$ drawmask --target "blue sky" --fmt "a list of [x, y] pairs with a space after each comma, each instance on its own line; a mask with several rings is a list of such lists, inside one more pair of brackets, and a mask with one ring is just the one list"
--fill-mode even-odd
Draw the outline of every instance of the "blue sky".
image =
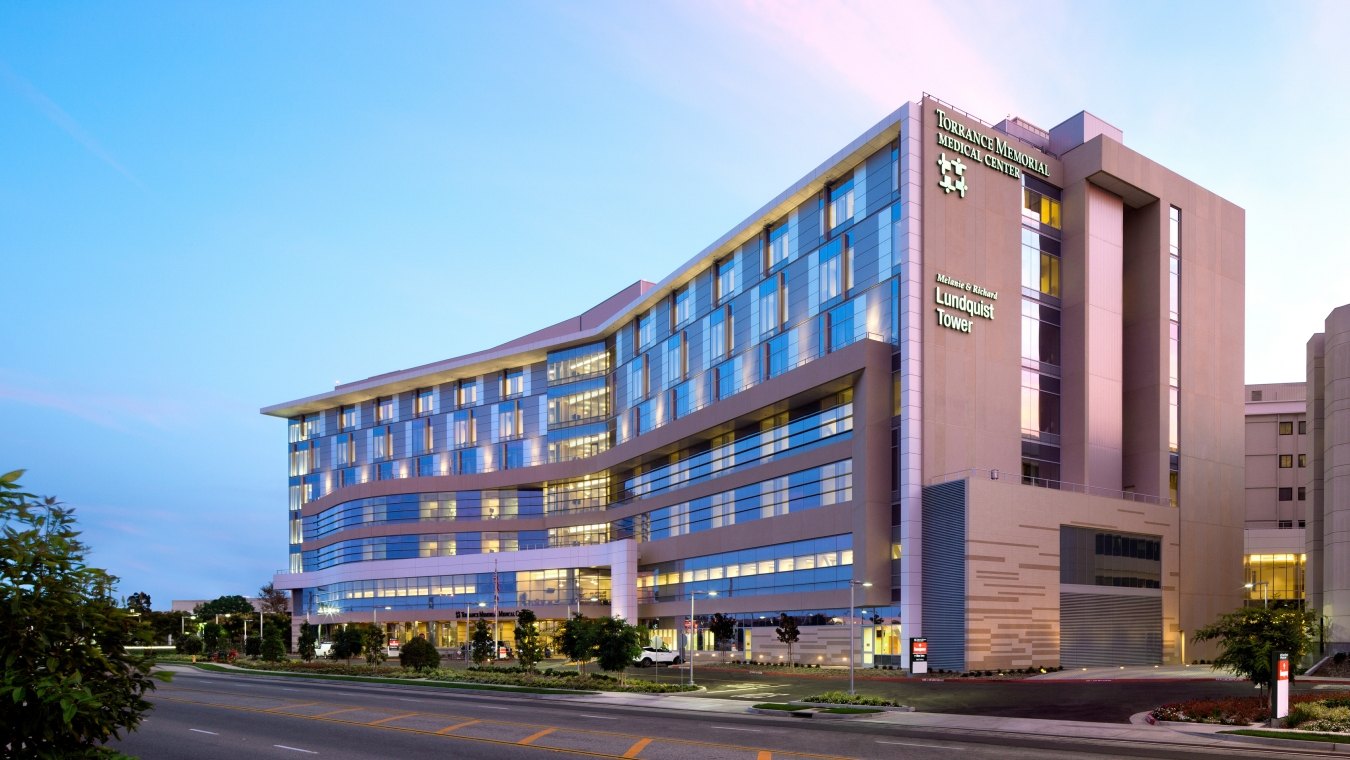
[[0, 325], [0, 470], [27, 468], [26, 487], [75, 505], [95, 562], [123, 578], [122, 592], [147, 591], [160, 609], [173, 599], [253, 592], [285, 563], [285, 424], [256, 410], [348, 381], [481, 349], [578, 313], [639, 278], [660, 279], [901, 103], [929, 92], [991, 122], [1013, 113], [1045, 128], [1085, 109], [1123, 129], [1126, 144], [1247, 208], [1247, 382], [1302, 380], [1304, 344], [1332, 308], [1350, 301], [1342, 190], [1350, 165], [1342, 142], [1350, 116], [1350, 72], [1339, 35], [1350, 26], [1350, 3], [1084, 2], [1065, 3], [598, 2], [408, 3], [7, 3], [0, 6]]

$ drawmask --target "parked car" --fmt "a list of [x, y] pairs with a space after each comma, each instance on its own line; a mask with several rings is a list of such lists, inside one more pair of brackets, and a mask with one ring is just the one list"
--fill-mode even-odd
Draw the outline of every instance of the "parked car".
[[678, 665], [683, 661], [678, 652], [670, 650], [664, 647], [655, 647], [647, 646], [642, 649], [641, 654], [634, 658], [634, 663], [646, 667], [656, 664], [663, 664]]
[[334, 645], [332, 641], [322, 641], [315, 644], [315, 653], [316, 657], [326, 657], [330, 656]]

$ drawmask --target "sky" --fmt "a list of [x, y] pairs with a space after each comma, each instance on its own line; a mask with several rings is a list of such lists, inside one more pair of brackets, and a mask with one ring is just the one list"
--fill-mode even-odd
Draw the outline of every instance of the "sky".
[[281, 3], [3, 3], [0, 16], [0, 471], [25, 468], [24, 487], [74, 506], [94, 563], [121, 577], [121, 594], [145, 591], [159, 610], [175, 600], [253, 593], [286, 563], [286, 422], [257, 413], [260, 407], [319, 393], [345, 382], [484, 349], [581, 312], [638, 279], [660, 280], [890, 112], [928, 92], [991, 123], [1014, 114], [1046, 129], [1084, 109], [1123, 129], [1125, 144], [1246, 209], [1246, 382], [1301, 381], [1307, 339], [1350, 294], [1342, 190], [1349, 171], [1350, 75], [1341, 34], [1350, 24], [1350, 3], [1274, 2], [743, 2], [589, 2]]

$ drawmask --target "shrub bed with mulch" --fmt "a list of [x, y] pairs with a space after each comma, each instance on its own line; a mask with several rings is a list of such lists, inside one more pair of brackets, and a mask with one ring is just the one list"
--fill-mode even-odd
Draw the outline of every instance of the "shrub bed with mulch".
[[[1156, 720], [1162, 721], [1202, 723], [1228, 725], [1246, 725], [1267, 721], [1269, 717], [1269, 698], [1265, 696], [1198, 699], [1166, 704], [1151, 711], [1150, 715]], [[1344, 709], [1350, 727], [1350, 692], [1290, 695], [1291, 711], [1289, 726], [1294, 727], [1293, 715], [1301, 709], [1305, 709], [1306, 720], [1317, 720], [1311, 707], [1307, 708], [1302, 706], [1321, 703], [1335, 709]], [[1336, 720], [1340, 713], [1327, 714], [1326, 720]], [[1310, 730], [1341, 730], [1337, 729], [1325, 729], [1302, 725]]]
[[596, 673], [579, 674], [572, 670], [525, 671], [519, 668], [505, 668], [435, 669], [423, 672], [392, 666], [375, 666], [328, 661], [268, 663], [259, 663], [236, 661], [235, 666], [260, 671], [278, 671], [303, 674], [377, 677], [391, 679], [425, 680], [588, 691], [655, 693], [683, 692], [697, 689], [684, 684], [655, 683], [638, 679], [626, 679], [622, 681], [612, 676]]

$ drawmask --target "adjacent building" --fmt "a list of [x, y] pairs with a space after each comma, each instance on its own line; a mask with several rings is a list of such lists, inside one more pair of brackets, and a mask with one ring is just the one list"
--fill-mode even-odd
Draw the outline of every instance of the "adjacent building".
[[1275, 603], [1301, 605], [1305, 602], [1306, 526], [1312, 478], [1310, 463], [1311, 437], [1308, 425], [1305, 382], [1247, 385], [1245, 445], [1246, 529], [1244, 535], [1244, 584], [1249, 606]]
[[1310, 477], [1307, 519], [1307, 603], [1324, 622], [1323, 640], [1342, 649], [1350, 644], [1350, 536], [1346, 529], [1350, 519], [1350, 304], [1334, 309], [1325, 320], [1324, 331], [1313, 335], [1307, 345], [1307, 418], [1308, 424]]
[[926, 636], [931, 666], [953, 669], [1174, 662], [1191, 659], [1186, 634], [1242, 602], [1244, 210], [1123, 145], [1121, 131], [1084, 111], [1047, 131], [1014, 117], [992, 125], [926, 95], [888, 116], [658, 283], [638, 282], [576, 317], [485, 351], [376, 376], [261, 410], [288, 420], [290, 567], [274, 583], [292, 591], [297, 622], [379, 622], [397, 636], [423, 634], [447, 648], [465, 641], [469, 621], [490, 618], [507, 638], [515, 612], [532, 608], [548, 627], [572, 613], [621, 615], [670, 642], [706, 648], [707, 636], [686, 637], [685, 618], [735, 617], [749, 657], [770, 643], [772, 618], [786, 612], [817, 634], [810, 656], [831, 663], [848, 657], [847, 623], [859, 623], [863, 663], [908, 666], [908, 639]]

